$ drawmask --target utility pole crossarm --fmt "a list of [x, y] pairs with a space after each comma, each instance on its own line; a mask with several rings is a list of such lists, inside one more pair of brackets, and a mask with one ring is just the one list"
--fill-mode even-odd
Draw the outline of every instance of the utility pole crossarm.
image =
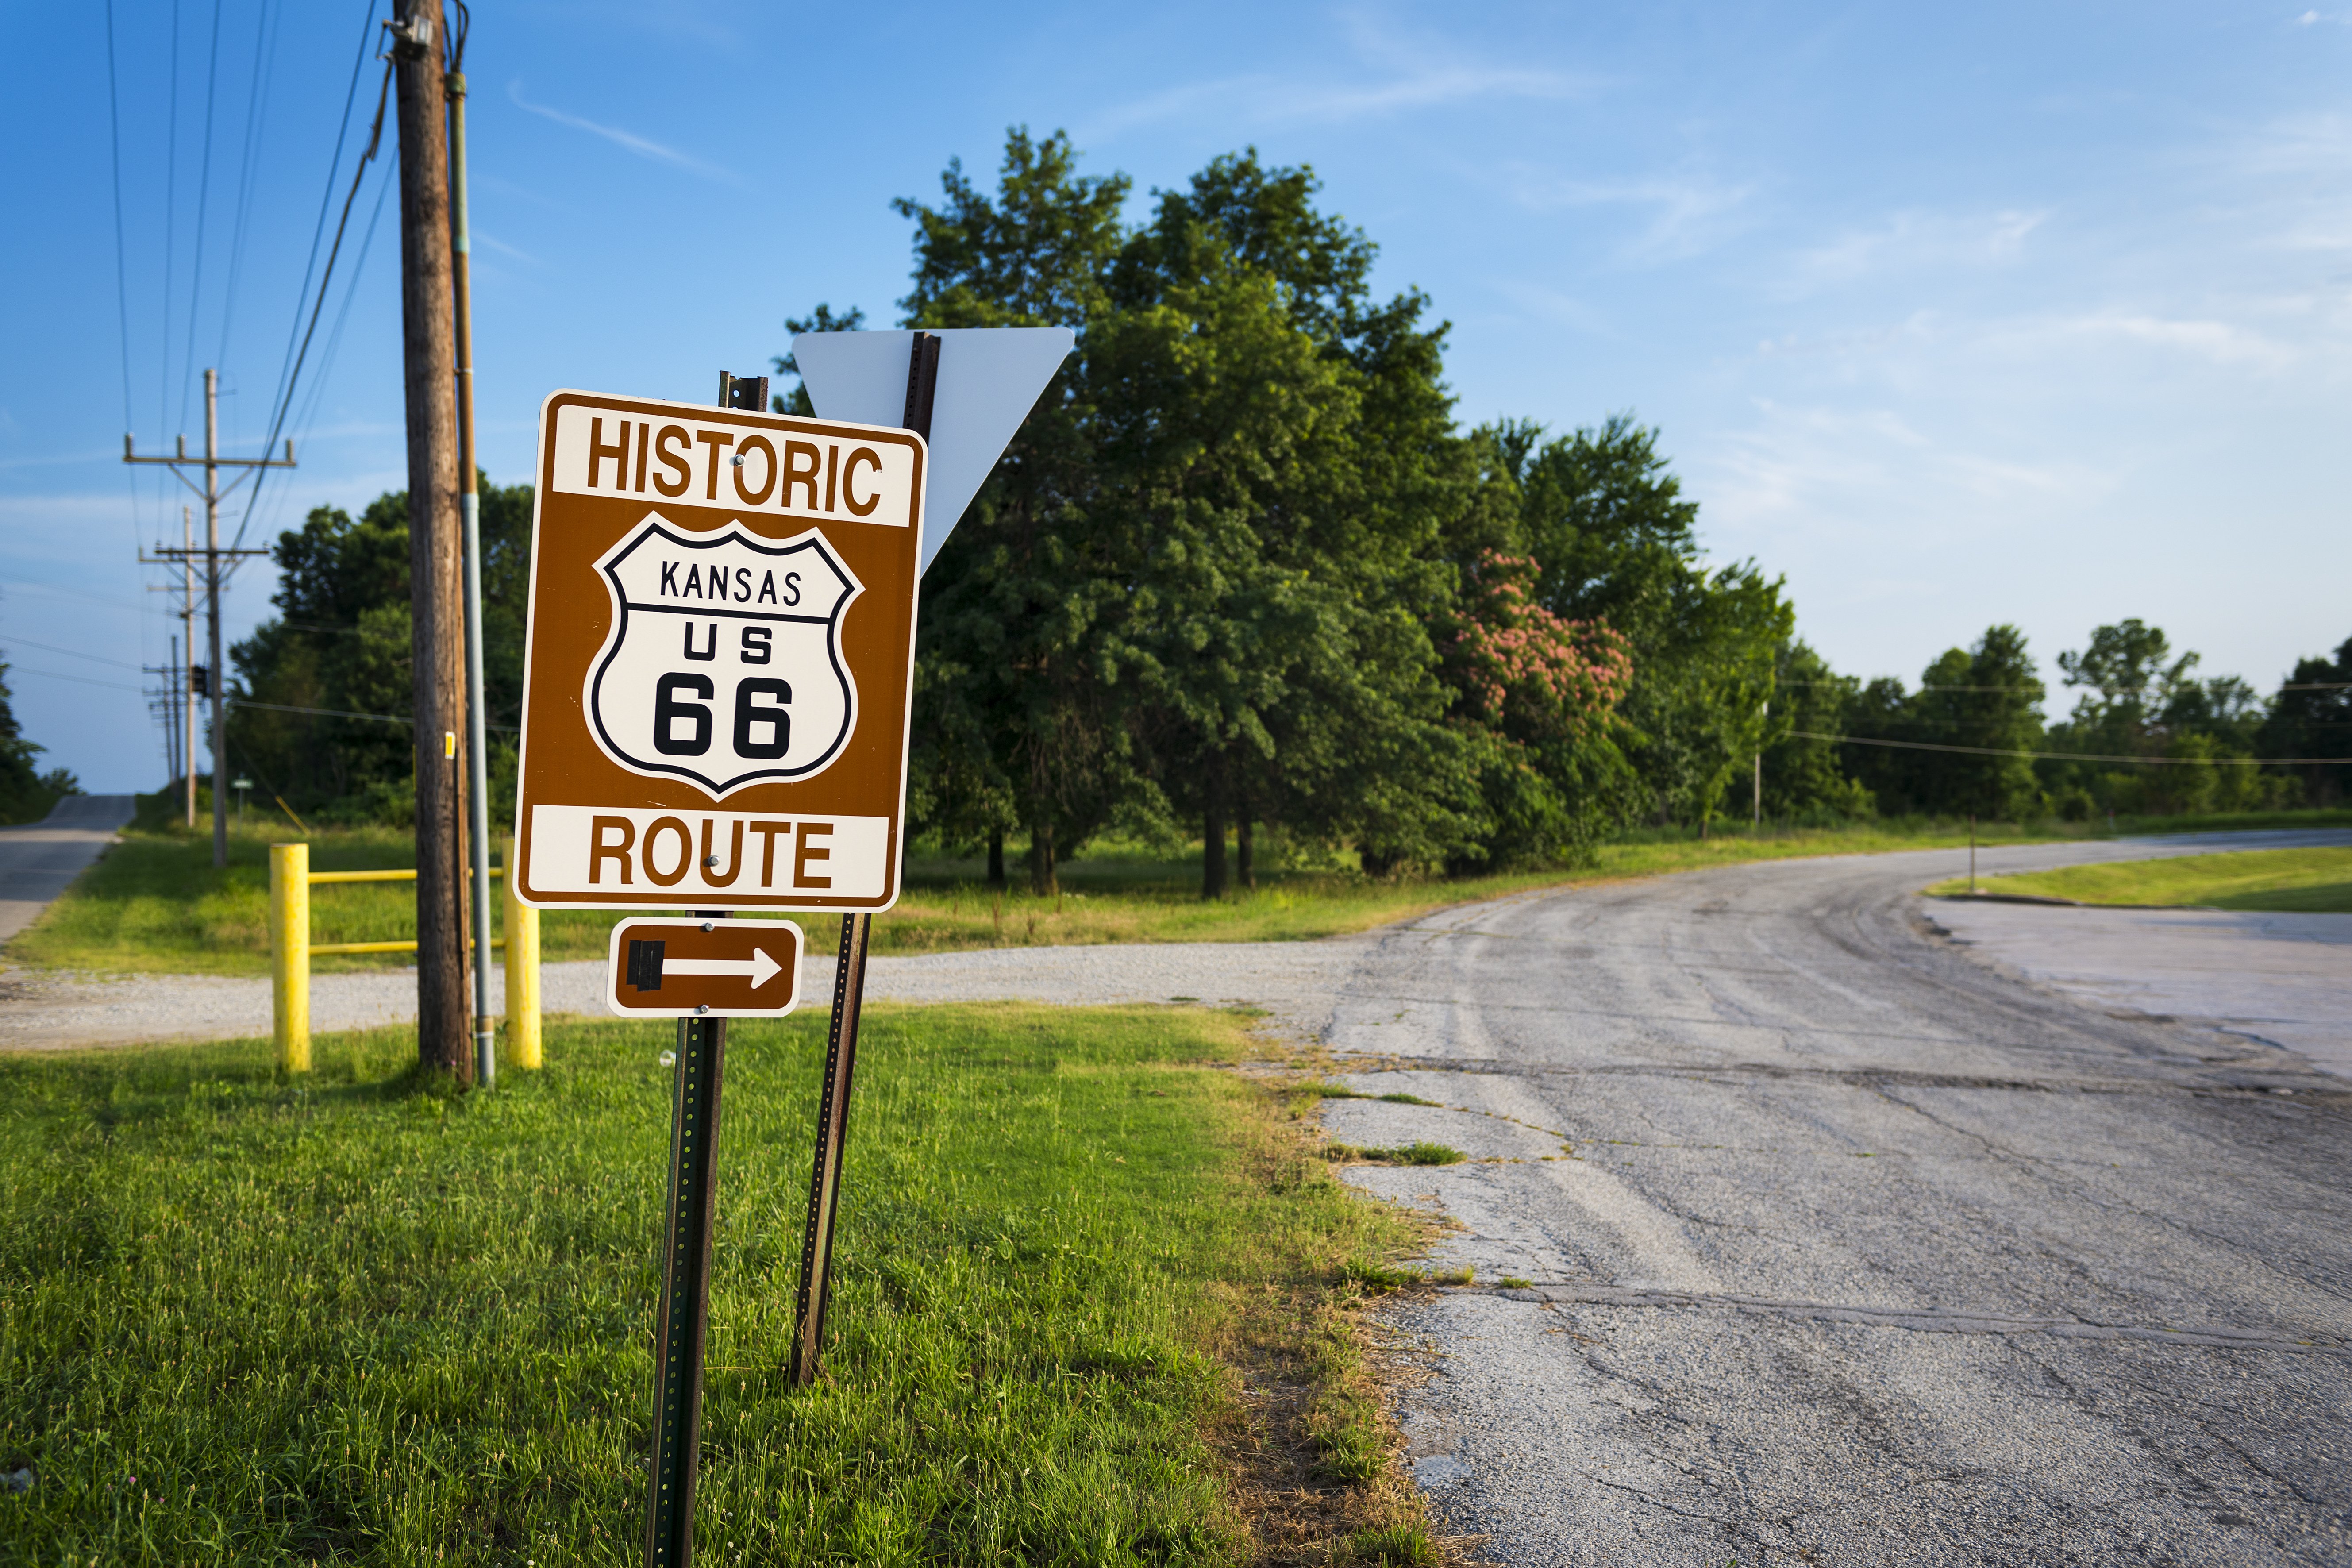
[[[209, 548], [205, 546], [175, 547], [158, 545], [150, 552], [146, 547], [142, 547], [139, 559], [142, 564], [175, 563], [184, 560], [198, 560], [213, 557], [225, 559], [269, 556], [272, 552], [268, 548]], [[178, 591], [166, 587], [154, 591]]]
[[242, 459], [221, 457], [191, 457], [184, 453], [170, 457], [135, 455], [132, 435], [125, 433], [123, 462], [133, 464], [150, 464], [175, 467], [184, 466], [258, 468], [291, 468], [296, 467], [293, 438], [288, 437], [285, 442], [285, 456], [281, 458], [268, 458], [250, 459]]

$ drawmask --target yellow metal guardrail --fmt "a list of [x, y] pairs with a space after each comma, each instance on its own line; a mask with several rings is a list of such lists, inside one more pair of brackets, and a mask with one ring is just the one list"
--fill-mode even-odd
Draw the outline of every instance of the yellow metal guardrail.
[[[415, 940], [366, 942], [311, 943], [310, 913], [310, 888], [327, 884], [415, 880], [415, 869], [313, 872], [309, 869], [309, 844], [299, 842], [269, 846], [269, 870], [274, 1035], [282, 1068], [289, 1072], [310, 1071], [310, 982], [312, 955], [415, 952]], [[540, 911], [519, 903], [499, 867], [489, 873], [503, 881], [507, 939], [492, 941], [492, 947], [506, 949], [508, 1063], [521, 1069], [538, 1069], [542, 1064], [540, 1001]]]

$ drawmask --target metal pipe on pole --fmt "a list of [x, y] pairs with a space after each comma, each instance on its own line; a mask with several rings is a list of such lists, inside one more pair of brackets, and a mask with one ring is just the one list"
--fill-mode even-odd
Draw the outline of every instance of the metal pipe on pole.
[[491, 931], [488, 768], [478, 483], [475, 440], [473, 367], [470, 315], [469, 239], [465, 120], [467, 91], [463, 72], [453, 68], [444, 79], [448, 114], [458, 468], [464, 599], [468, 822], [473, 957], [472, 984], [476, 1075], [478, 1087], [492, 1088], [496, 1074], [495, 1023], [490, 1005]]
[[219, 528], [217, 369], [208, 367], [205, 373], [205, 489], [207, 513], [206, 585], [209, 670], [208, 680], [212, 724], [214, 865], [217, 868], [226, 867], [226, 802], [227, 780], [225, 689], [220, 609], [221, 572]]
[[[196, 717], [194, 684], [191, 676], [182, 679], [180, 700], [184, 710], [182, 739], [184, 754], [185, 816], [187, 827], [193, 832], [196, 818], [195, 754], [194, 726]], [[191, 509], [184, 504], [183, 604], [183, 646], [188, 655], [186, 662], [193, 665], [194, 591], [193, 525]]]

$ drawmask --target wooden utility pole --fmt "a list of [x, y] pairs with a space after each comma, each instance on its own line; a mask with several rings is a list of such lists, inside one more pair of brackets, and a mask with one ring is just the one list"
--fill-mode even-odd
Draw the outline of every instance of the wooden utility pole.
[[[261, 469], [295, 467], [292, 440], [289, 438], [284, 459], [238, 459], [221, 457], [218, 445], [217, 369], [205, 370], [205, 447], [200, 459], [186, 455], [184, 436], [178, 438], [173, 458], [140, 457], [134, 453], [132, 435], [124, 434], [124, 463], [164, 465], [206, 503], [206, 542], [200, 552], [191, 542], [175, 551], [160, 545], [151, 557], [142, 552], [142, 562], [177, 560], [184, 565], [201, 552], [205, 563], [206, 616], [210, 652], [205, 690], [211, 708], [213, 773], [213, 846], [215, 868], [227, 866], [226, 687], [220, 607], [224, 561], [267, 555], [268, 550], [226, 548], [219, 543], [220, 504], [236, 487]], [[225, 490], [219, 480], [223, 468], [247, 470]], [[180, 468], [201, 466], [205, 477], [199, 489]], [[194, 667], [193, 643], [188, 662]], [[184, 511], [184, 535], [188, 521]]]
[[408, 454], [416, 805], [419, 1061], [468, 1084], [475, 1079], [464, 946], [463, 796], [464, 789], [463, 614], [451, 237], [441, 0], [402, 0], [388, 28], [396, 76], [403, 270], [402, 291]]

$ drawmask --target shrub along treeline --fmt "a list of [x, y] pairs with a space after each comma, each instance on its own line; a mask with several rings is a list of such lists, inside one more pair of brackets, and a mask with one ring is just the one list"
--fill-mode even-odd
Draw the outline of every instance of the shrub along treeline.
[[[2049, 739], [2125, 756], [2204, 744], [2204, 773], [2150, 782], [2154, 768], [2038, 772], [2029, 760], [1853, 744], [1841, 736], [2012, 751], [2041, 748], [2042, 691], [2019, 633], [2003, 626], [1930, 666], [1921, 690], [1839, 677], [1795, 636], [1783, 586], [1749, 563], [1711, 565], [1654, 433], [1623, 416], [1558, 437], [1526, 420], [1460, 428], [1441, 371], [1445, 330], [1420, 292], [1371, 293], [1372, 241], [1316, 204], [1312, 173], [1224, 155], [1129, 222], [1126, 176], [1082, 174], [1067, 138], [1012, 133], [992, 194], [950, 163], [939, 203], [897, 202], [916, 230], [904, 324], [923, 328], [1066, 325], [1077, 345], [924, 580], [910, 806], [919, 828], [954, 848], [1025, 851], [1032, 887], [1050, 892], [1058, 865], [1106, 833], [1202, 845], [1202, 891], [1250, 881], [1270, 847], [1350, 850], [1372, 874], [1412, 865], [1456, 871], [1570, 862], [1626, 824], [1694, 825], [1753, 809], [1753, 758], [1762, 751], [1766, 813], [1813, 823], [1889, 812], [2017, 816], [2273, 804], [2303, 782], [2210, 764], [2278, 717], [2237, 681], [2195, 682], [2133, 623], [2099, 631], [2080, 669], [2095, 695]], [[409, 710], [406, 498], [386, 494], [357, 519], [323, 508], [278, 542], [280, 615], [235, 651], [241, 694], [277, 708], [234, 710], [231, 743], [266, 785], [325, 818], [404, 819], [415, 799], [405, 727], [299, 709], [401, 716]], [[513, 726], [520, 696], [530, 491], [484, 485], [486, 658], [492, 724]], [[513, 738], [493, 731], [495, 806], [510, 810]], [[864, 314], [822, 305], [789, 331], [856, 329]], [[2296, 736], [2326, 735], [2329, 719], [2306, 714]], [[778, 407], [809, 411], [797, 385]]]

